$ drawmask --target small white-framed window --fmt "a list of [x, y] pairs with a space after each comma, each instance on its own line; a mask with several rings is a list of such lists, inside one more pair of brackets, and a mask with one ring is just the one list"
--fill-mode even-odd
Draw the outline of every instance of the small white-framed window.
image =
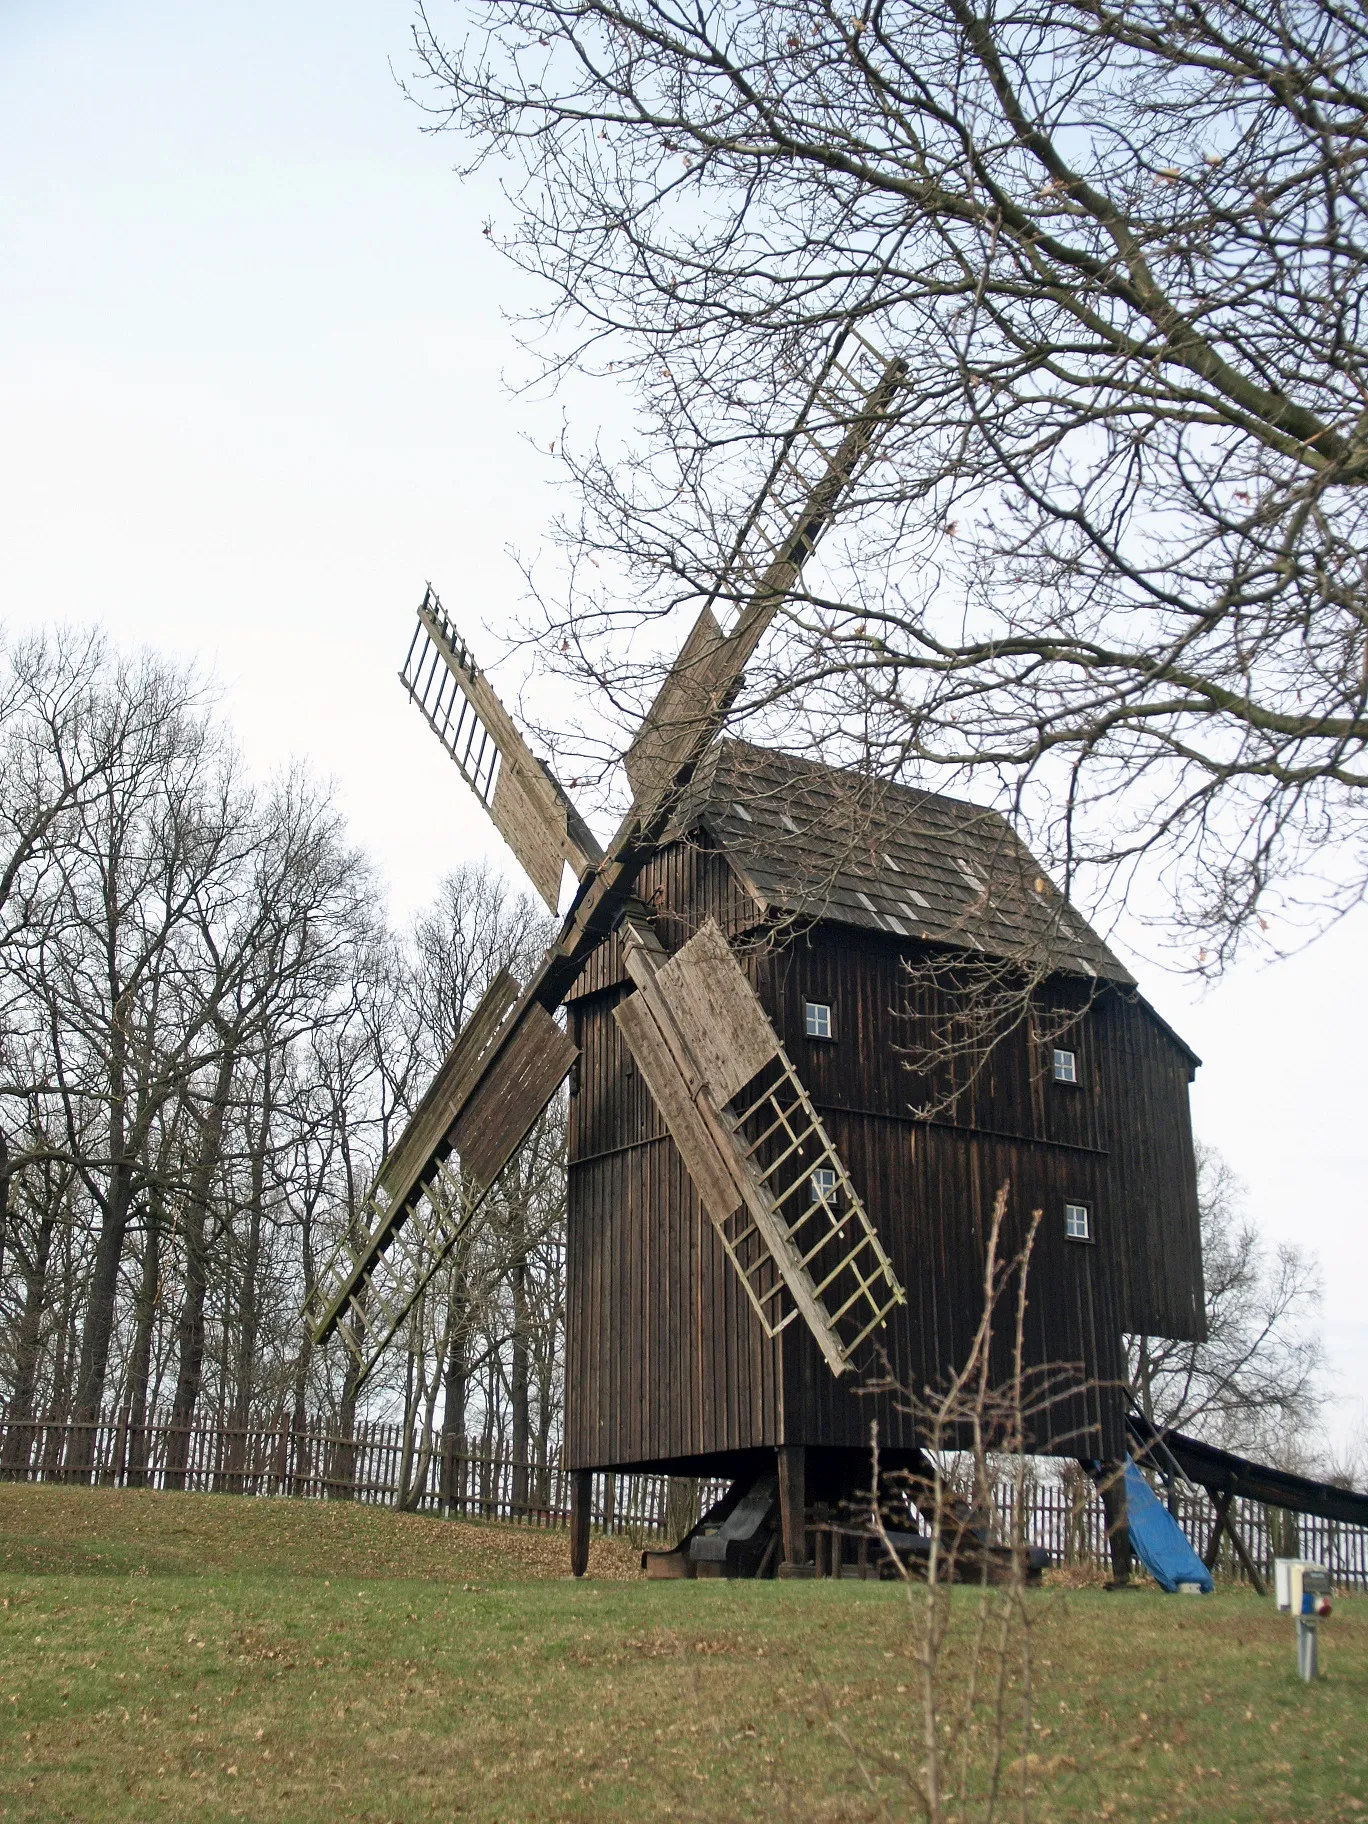
[[829, 1203], [834, 1198], [837, 1186], [837, 1177], [834, 1168], [822, 1167], [815, 1170], [810, 1177], [810, 1201], [814, 1203]]
[[1065, 1232], [1067, 1238], [1083, 1241], [1093, 1240], [1091, 1211], [1088, 1205], [1076, 1202], [1066, 1202], [1064, 1207], [1065, 1217]]
[[1052, 1070], [1053, 1080], [1060, 1083], [1077, 1084], [1079, 1080], [1076, 1053], [1070, 1049], [1054, 1048], [1052, 1054]]
[[834, 1036], [831, 1005], [824, 1003], [805, 1001], [805, 1031], [807, 1037], [829, 1040]]

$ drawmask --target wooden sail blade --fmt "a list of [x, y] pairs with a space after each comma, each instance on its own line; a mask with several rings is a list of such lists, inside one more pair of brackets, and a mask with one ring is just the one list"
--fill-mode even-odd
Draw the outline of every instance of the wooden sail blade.
[[600, 861], [602, 850], [562, 788], [530, 749], [429, 586], [418, 612], [418, 624], [400, 677], [405, 686], [553, 913], [558, 911], [563, 865], [568, 862], [580, 880]]
[[768, 608], [767, 618], [796, 582], [801, 570], [830, 526], [849, 491], [875, 453], [908, 368], [900, 356], [889, 358], [859, 331], [850, 326], [836, 338], [818, 372], [795, 424], [784, 438], [766, 481], [742, 524], [711, 599], [732, 599], [741, 606], [734, 635], [758, 609]]
[[698, 1109], [696, 1098], [700, 1086], [687, 1078], [679, 1051], [653, 1014], [646, 996], [638, 992], [615, 1005], [613, 1015], [713, 1223], [720, 1229], [742, 1205], [742, 1193], [734, 1177], [728, 1151], [717, 1132], [717, 1125]]
[[711, 920], [657, 971], [657, 984], [718, 1106], [726, 1104], [781, 1051], [780, 1040], [716, 922]]
[[310, 1292], [304, 1309], [314, 1343], [321, 1343], [332, 1332], [356, 1285], [362, 1282], [392, 1237], [408, 1218], [425, 1179], [431, 1176], [436, 1156], [471, 1091], [517, 997], [519, 984], [508, 970], [499, 970], [465, 1025], [399, 1139], [386, 1158], [364, 1207], [368, 1221], [360, 1233], [347, 1237]]
[[553, 1097], [579, 1054], [572, 1040], [544, 1009], [536, 1004], [529, 1009], [494, 1062], [469, 1095], [448, 1136], [460, 1159], [463, 1177], [484, 1190], [491, 1186]]
[[354, 1384], [359, 1390], [401, 1328], [429, 1282], [477, 1222], [486, 1199], [564, 1079], [577, 1054], [572, 1041], [539, 1006], [518, 1027], [467, 1098], [448, 1135], [461, 1165], [459, 1174], [443, 1163], [422, 1185], [409, 1203], [405, 1223], [391, 1226], [381, 1247], [371, 1251], [363, 1267], [352, 1274], [343, 1289], [336, 1323], [355, 1359]]
[[[769, 625], [877, 445], [906, 372], [904, 361], [885, 357], [852, 328], [839, 337], [821, 367], [802, 410], [740, 530], [714, 588], [623, 759], [637, 807], [665, 794], [711, 742], [735, 699], [746, 666]], [[726, 598], [740, 605], [731, 632], [723, 634], [713, 604]]]
[[[413, 1255], [413, 1241], [405, 1241], [405, 1228], [413, 1221], [419, 1236], [446, 1232], [462, 1209], [455, 1234], [475, 1211], [555, 1093], [576, 1058], [575, 1046], [544, 1008], [534, 1004], [516, 1024], [505, 1019], [518, 985], [507, 972], [501, 972], [481, 1001], [381, 1171], [366, 1207], [370, 1221], [362, 1235], [348, 1238], [311, 1293], [305, 1310], [314, 1342], [321, 1343], [352, 1313], [353, 1320], [366, 1310], [370, 1291], [382, 1276], [394, 1279], [394, 1264]], [[412, 1302], [402, 1284], [390, 1293], [389, 1305], [400, 1304], [400, 1322]], [[454, 1151], [462, 1164], [459, 1181], [442, 1164]], [[459, 1183], [461, 1195], [453, 1202], [452, 1185]]]
[[710, 723], [733, 675], [727, 645], [711, 606], [705, 605], [623, 760], [634, 797], [640, 802], [667, 789], [696, 729]]
[[629, 925], [624, 954], [637, 991], [613, 1011], [726, 1251], [767, 1334], [774, 1336], [798, 1315], [806, 1322], [831, 1372], [839, 1377], [905, 1296], [848, 1172], [763, 1009], [716, 925], [711, 922], [667, 962], [647, 927]]
[[480, 1069], [519, 994], [519, 984], [510, 970], [500, 969], [463, 1028], [399, 1139], [387, 1157], [377, 1182], [380, 1190], [390, 1204], [401, 1205], [430, 1160], [433, 1150], [448, 1135], [479, 1077]]

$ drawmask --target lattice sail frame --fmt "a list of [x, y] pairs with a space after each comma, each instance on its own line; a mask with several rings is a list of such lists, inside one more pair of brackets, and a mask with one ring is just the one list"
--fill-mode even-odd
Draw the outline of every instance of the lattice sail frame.
[[[906, 1297], [836, 1146], [716, 921], [709, 920], [679, 951], [667, 958], [650, 928], [632, 920], [627, 924], [623, 958], [637, 989], [613, 1013], [726, 1252], [768, 1337], [802, 1315], [834, 1376], [845, 1374], [858, 1350]], [[830, 1173], [831, 1183], [817, 1192], [817, 1173]]]
[[[393, 1154], [367, 1207], [377, 1218], [359, 1245], [341, 1250], [306, 1305], [316, 1343], [344, 1324], [363, 1380], [472, 1221], [492, 1185], [442, 1164], [453, 1149], [463, 1160], [462, 1112], [500, 1068], [499, 1048], [527, 1019], [558, 1007], [578, 968], [629, 903], [641, 863], [665, 834], [675, 799], [726, 715], [756, 645], [881, 435], [906, 372], [850, 325], [836, 339], [719, 574], [710, 602], [730, 598], [741, 608], [725, 635], [705, 603], [698, 626], [634, 743], [636, 800], [606, 854], [546, 766], [533, 755], [429, 586], [400, 678], [552, 911], [557, 911], [564, 863], [570, 863], [581, 888], [558, 937], [473, 1077], [453, 1091], [435, 1125], [426, 1099], [394, 1149], [403, 1161], [393, 1199], [384, 1201]], [[729, 1170], [741, 1191], [722, 1214], [749, 1207], [756, 1236], [742, 1225], [729, 1248], [761, 1321], [774, 1334], [802, 1310], [835, 1373], [903, 1295], [849, 1179], [786, 1059], [786, 1087], [836, 1175], [840, 1206], [824, 1211], [829, 1234], [814, 1244], [808, 1215], [789, 1210], [791, 1186], [776, 1197], [764, 1173], [714, 1109], [710, 1117], [730, 1164], [710, 1141], [714, 1170]], [[741, 1261], [759, 1234], [797, 1309], [776, 1317], [770, 1292]], [[856, 1287], [830, 1317], [816, 1288], [839, 1289], [842, 1271]], [[859, 1238], [833, 1272], [821, 1249], [840, 1245], [853, 1220]], [[853, 1339], [838, 1337], [836, 1328], [854, 1311], [864, 1319]], [[459, 1037], [433, 1088], [446, 1083], [464, 1039]]]
[[552, 912], [558, 911], [563, 865], [568, 862], [579, 880], [602, 858], [602, 851], [570, 799], [529, 747], [429, 585], [418, 611], [418, 622], [399, 678]]
[[[849, 326], [826, 357], [796, 423], [782, 441], [766, 483], [744, 521], [721, 573], [713, 597], [747, 597], [786, 590], [830, 523], [837, 493], [850, 487], [873, 456], [881, 417], [903, 376], [904, 363], [890, 357], [853, 326]], [[823, 488], [830, 488], [833, 499], [822, 499]]]
[[[782, 1045], [775, 1060], [736, 1102], [720, 1111], [753, 1184], [754, 1195], [715, 1228], [767, 1335], [772, 1339], [803, 1313], [791, 1290], [795, 1275], [806, 1275], [808, 1295], [823, 1314], [834, 1354], [844, 1370], [867, 1339], [885, 1326], [892, 1311], [906, 1302], [904, 1291], [842, 1159]], [[817, 1173], [831, 1171], [834, 1183], [825, 1195], [813, 1194]]]
[[[393, 1222], [396, 1212], [373, 1193], [361, 1211], [375, 1220], [360, 1237], [344, 1236], [321, 1274], [305, 1309], [306, 1321], [317, 1331], [326, 1310], [338, 1303], [330, 1321], [356, 1363], [356, 1384], [364, 1383], [408, 1318], [428, 1284], [469, 1231], [487, 1192], [477, 1192], [443, 1161], [430, 1182], [406, 1205], [402, 1223]], [[392, 1229], [380, 1251], [374, 1245], [388, 1224]]]

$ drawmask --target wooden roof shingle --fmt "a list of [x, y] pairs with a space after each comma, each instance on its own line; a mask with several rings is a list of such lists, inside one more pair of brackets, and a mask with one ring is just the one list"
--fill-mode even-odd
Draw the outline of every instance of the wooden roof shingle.
[[1134, 977], [1058, 890], [1000, 812], [735, 740], [724, 740], [706, 755], [678, 819], [678, 831], [701, 827], [725, 853], [761, 906], [768, 911], [847, 924], [1020, 960], [1031, 969], [1076, 974], [1133, 987]]

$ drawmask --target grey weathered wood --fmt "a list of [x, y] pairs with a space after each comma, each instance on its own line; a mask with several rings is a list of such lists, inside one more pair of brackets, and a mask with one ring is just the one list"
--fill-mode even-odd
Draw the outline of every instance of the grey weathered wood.
[[463, 1173], [482, 1189], [491, 1185], [546, 1106], [578, 1054], [572, 1040], [540, 1006], [530, 1008], [489, 1071], [484, 1074], [451, 1128], [449, 1137], [460, 1158]]
[[780, 1041], [716, 922], [710, 919], [701, 930], [658, 970], [657, 983], [718, 1105], [724, 1105], [780, 1052]]
[[545, 792], [538, 789], [535, 778], [505, 761], [500, 769], [489, 813], [541, 897], [553, 913], [558, 910], [566, 847], [563, 808], [552, 804]]
[[385, 1162], [377, 1184], [392, 1204], [406, 1197], [429, 1160], [433, 1146], [450, 1130], [472, 1087], [489, 1046], [517, 998], [520, 986], [509, 970], [500, 970], [462, 1029], [415, 1112]]
[[[500, 766], [492, 798], [486, 805], [495, 823], [553, 913], [558, 910], [562, 862], [568, 862], [580, 879], [602, 860], [602, 850], [564, 792], [530, 748], [493, 688], [456, 638], [439, 603], [429, 594], [419, 609], [419, 620], [456, 684], [499, 751]], [[477, 793], [480, 787], [456, 754], [458, 764]], [[409, 691], [432, 718], [411, 682]]]
[[699, 727], [706, 726], [715, 710], [718, 693], [729, 673], [724, 635], [710, 607], [705, 604], [623, 760], [635, 798], [644, 799], [664, 789]]
[[677, 1148], [713, 1222], [720, 1226], [740, 1205], [742, 1198], [715, 1135], [695, 1104], [690, 1085], [644, 998], [638, 991], [614, 1007], [614, 1017], [671, 1134]]

